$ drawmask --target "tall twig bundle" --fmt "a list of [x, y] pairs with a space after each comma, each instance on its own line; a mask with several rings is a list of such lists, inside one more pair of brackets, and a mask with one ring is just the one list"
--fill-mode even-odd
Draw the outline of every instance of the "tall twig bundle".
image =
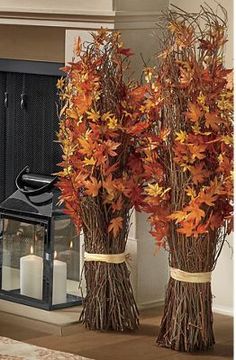
[[138, 207], [141, 200], [141, 191], [139, 186], [143, 169], [140, 155], [133, 152], [139, 129], [139, 118], [137, 110], [141, 104], [143, 96], [142, 89], [132, 82], [125, 82], [124, 77], [128, 64], [128, 58], [131, 54], [130, 49], [124, 48], [119, 32], [110, 32], [102, 29], [92, 35], [91, 43], [82, 44], [79, 38], [76, 44], [76, 59], [64, 69], [68, 76], [57, 83], [62, 103], [60, 115], [60, 129], [58, 137], [63, 150], [63, 161], [61, 165], [64, 169], [59, 173], [60, 179], [59, 186], [61, 190], [67, 213], [72, 217], [79, 231], [83, 228], [85, 243], [85, 251], [91, 256], [102, 254], [106, 256], [106, 261], [95, 260], [85, 261], [84, 271], [86, 280], [87, 294], [84, 301], [81, 319], [87, 328], [104, 330], [111, 329], [121, 331], [128, 329], [134, 330], [138, 327], [138, 312], [129, 278], [130, 274], [126, 262], [112, 263], [107, 254], [124, 254], [130, 225], [130, 212], [133, 206]]
[[[144, 166], [150, 170], [146, 173], [147, 185], [145, 210], [150, 213], [149, 220], [152, 226], [152, 232], [160, 245], [164, 245], [169, 251], [169, 259], [170, 267], [175, 269], [171, 274], [166, 295], [164, 314], [157, 342], [160, 346], [168, 347], [177, 350], [190, 352], [209, 349], [214, 344], [211, 285], [208, 273], [214, 269], [227, 235], [232, 231], [232, 134], [233, 130], [232, 119], [233, 104], [232, 99], [232, 84], [230, 80], [231, 70], [227, 70], [224, 65], [224, 46], [226, 42], [226, 14], [224, 9], [220, 7], [222, 18], [209, 7], [205, 6], [198, 14], [193, 15], [176, 8], [168, 12], [165, 17], [167, 28], [164, 33], [163, 50], [159, 55], [157, 68], [146, 69], [146, 77], [150, 83], [149, 102], [155, 105], [156, 112], [147, 110], [154, 121], [150, 124], [150, 132], [146, 139], [146, 143], [150, 150], [151, 156], [143, 155]], [[178, 274], [184, 273], [185, 279], [175, 278], [176, 269]]]

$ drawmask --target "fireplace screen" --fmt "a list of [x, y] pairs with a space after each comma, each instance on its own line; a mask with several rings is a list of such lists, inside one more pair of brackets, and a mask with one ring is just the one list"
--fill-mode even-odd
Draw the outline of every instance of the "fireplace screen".
[[55, 142], [58, 125], [57, 107], [58, 99], [56, 85], [58, 79], [61, 75], [59, 69], [62, 64], [29, 61], [9, 60], [0, 60], [0, 169], [0, 203], [15, 190], [15, 179], [20, 170], [28, 164], [34, 173], [49, 174], [55, 173], [58, 169], [56, 164], [61, 161], [61, 153], [59, 144]]

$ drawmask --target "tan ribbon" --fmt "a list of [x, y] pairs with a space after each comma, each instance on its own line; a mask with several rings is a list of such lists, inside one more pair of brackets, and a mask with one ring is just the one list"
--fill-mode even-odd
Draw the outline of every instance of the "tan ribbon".
[[204, 283], [211, 282], [211, 272], [198, 272], [194, 273], [186, 272], [182, 270], [170, 267], [170, 275], [173, 279], [184, 282], [193, 283]]
[[125, 253], [115, 254], [98, 254], [84, 252], [84, 261], [96, 261], [109, 263], [118, 264], [125, 262], [129, 256], [130, 255]]

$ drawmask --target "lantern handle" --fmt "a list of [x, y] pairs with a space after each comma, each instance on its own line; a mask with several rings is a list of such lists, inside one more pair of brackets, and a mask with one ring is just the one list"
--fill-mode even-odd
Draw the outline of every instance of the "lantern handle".
[[[30, 174], [30, 170], [29, 166], [24, 167], [17, 176], [15, 182], [17, 189], [22, 193], [26, 195], [37, 195], [47, 191], [56, 181], [57, 180], [57, 176], [48, 176], [36, 174]], [[28, 185], [36, 188], [30, 189], [25, 189], [24, 185]]]

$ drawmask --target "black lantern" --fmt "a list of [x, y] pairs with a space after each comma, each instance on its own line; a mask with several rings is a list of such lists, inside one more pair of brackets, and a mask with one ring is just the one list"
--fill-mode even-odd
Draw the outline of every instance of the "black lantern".
[[79, 239], [73, 224], [68, 216], [63, 213], [63, 209], [58, 204], [59, 191], [54, 185], [57, 177], [30, 174], [28, 166], [18, 176], [16, 180], [17, 191], [0, 204], [0, 298], [7, 300], [21, 303], [27, 305], [50, 310], [81, 304], [81, 299], [78, 294], [80, 271], [80, 250]]

